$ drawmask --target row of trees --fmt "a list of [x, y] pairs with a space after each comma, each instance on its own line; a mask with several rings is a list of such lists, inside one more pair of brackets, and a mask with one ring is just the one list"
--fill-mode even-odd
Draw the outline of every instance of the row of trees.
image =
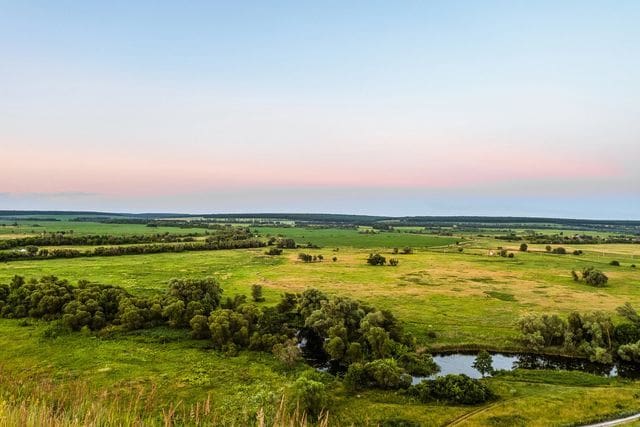
[[572, 312], [566, 320], [556, 315], [540, 314], [529, 314], [520, 319], [518, 323], [524, 343], [530, 350], [538, 351], [546, 347], [559, 347], [569, 353], [587, 357], [593, 362], [610, 363], [617, 357], [627, 360], [640, 361], [640, 317], [633, 307], [628, 303], [618, 309], [618, 313], [625, 318], [626, 322], [614, 326], [611, 317], [607, 314], [600, 312], [590, 312], [586, 313]]
[[190, 242], [194, 241], [197, 234], [186, 234], [182, 235], [165, 233], [161, 234], [139, 235], [77, 235], [59, 232], [47, 233], [40, 234], [42, 235], [0, 240], [0, 250], [32, 246], [70, 246], [79, 245], [88, 246], [111, 245], [133, 244], [140, 243], [163, 243]]
[[520, 236], [514, 233], [494, 237], [499, 240], [514, 241], [521, 241], [525, 240], [530, 243], [537, 244], [568, 244], [572, 245], [579, 244], [621, 243], [640, 243], [640, 238], [632, 236], [621, 236], [623, 235], [600, 237], [602, 236], [581, 234], [577, 235], [569, 236], [562, 234], [552, 234], [532, 233], [524, 236]]
[[44, 248], [40, 249], [34, 246], [29, 246], [23, 251], [18, 251], [0, 252], [0, 262], [19, 260], [33, 259], [73, 258], [80, 257], [132, 255], [171, 252], [202, 251], [214, 250], [256, 248], [267, 246], [264, 242], [258, 239], [250, 238], [245, 240], [235, 239], [224, 240], [218, 239], [207, 240], [203, 242], [198, 241], [189, 243], [157, 244], [151, 244], [139, 245], [98, 247], [91, 249], [82, 251], [68, 248], [60, 248], [50, 249]]

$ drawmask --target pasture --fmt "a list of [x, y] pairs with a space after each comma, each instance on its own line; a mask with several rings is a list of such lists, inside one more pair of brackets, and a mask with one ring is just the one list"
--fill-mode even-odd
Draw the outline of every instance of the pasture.
[[[252, 227], [264, 238], [282, 235], [319, 248], [285, 249], [281, 256], [267, 256], [264, 248], [86, 258], [14, 261], [0, 264], [0, 283], [7, 283], [16, 274], [29, 278], [54, 275], [62, 278], [122, 286], [135, 295], [160, 295], [171, 278], [215, 277], [224, 290], [223, 296], [250, 295], [252, 284], [263, 285], [264, 306], [274, 306], [282, 293], [317, 288], [329, 294], [352, 297], [393, 312], [422, 345], [432, 351], [460, 349], [522, 350], [515, 321], [525, 313], [554, 313], [565, 316], [573, 310], [600, 310], [610, 313], [626, 302], [640, 307], [640, 269], [631, 267], [640, 258], [640, 246], [630, 244], [574, 245], [585, 252], [580, 256], [548, 253], [543, 245], [530, 245], [528, 252], [520, 252], [516, 244], [467, 233], [446, 237], [405, 232], [364, 233], [353, 229], [319, 229], [284, 227]], [[47, 401], [46, 394], [95, 416], [87, 395], [99, 400], [105, 417], [138, 417], [152, 423], [159, 422], [167, 408], [180, 403], [186, 424], [197, 424], [191, 415], [209, 401], [211, 419], [226, 423], [254, 422], [260, 411], [275, 411], [290, 382], [310, 367], [300, 364], [289, 370], [269, 354], [244, 351], [234, 358], [211, 350], [205, 341], [191, 340], [185, 331], [162, 328], [97, 336], [89, 334], [49, 331], [52, 326], [44, 321], [0, 319], [0, 346], [2, 350], [0, 395], [12, 402], [20, 395], [27, 401]], [[366, 390], [356, 395], [345, 390], [340, 381], [333, 380], [332, 424], [376, 425], [389, 420], [411, 420], [423, 425], [548, 425], [560, 419], [567, 425], [639, 410], [640, 383], [628, 380], [604, 378], [577, 372], [517, 371], [487, 379], [501, 400], [482, 406], [459, 406], [436, 403], [424, 404], [392, 391]], [[63, 222], [47, 223], [48, 231], [73, 229], [75, 234], [160, 232], [143, 225]], [[596, 288], [572, 280], [570, 271], [595, 266], [609, 275], [608, 287]], [[370, 266], [365, 262], [370, 252], [400, 260], [397, 266]], [[324, 256], [323, 262], [304, 263], [298, 259], [298, 252]], [[499, 245], [514, 253], [513, 259], [495, 255]], [[0, 415], [15, 416], [15, 407], [0, 405]], [[393, 248], [413, 247], [412, 254], [395, 254]], [[621, 264], [618, 268], [608, 264], [615, 259]], [[179, 228], [167, 227], [171, 232], [186, 231]], [[29, 228], [21, 223], [21, 233]]]

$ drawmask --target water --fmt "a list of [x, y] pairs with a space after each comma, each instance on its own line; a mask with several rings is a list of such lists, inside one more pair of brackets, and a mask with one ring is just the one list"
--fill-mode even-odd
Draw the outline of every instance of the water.
[[[555, 370], [580, 371], [608, 377], [640, 378], [640, 367], [636, 364], [620, 362], [610, 365], [594, 363], [584, 359], [568, 357], [522, 353], [512, 354], [492, 353], [493, 361], [492, 365], [494, 370], [501, 370], [510, 371], [516, 369], [527, 369], [534, 370], [538, 369]], [[413, 384], [418, 383], [424, 379], [431, 379], [450, 374], [464, 374], [472, 378], [482, 378], [481, 373], [472, 367], [477, 355], [472, 353], [452, 353], [448, 354], [436, 354], [432, 357], [440, 368], [440, 372], [430, 377], [413, 377]]]
[[[620, 361], [610, 365], [595, 363], [585, 359], [571, 357], [522, 353], [492, 353], [493, 369], [498, 370], [510, 371], [515, 369], [579, 371], [609, 377], [640, 378], [640, 364], [629, 363]], [[439, 353], [433, 354], [433, 359], [441, 369], [438, 373], [429, 377], [413, 376], [413, 383], [416, 384], [425, 379], [431, 379], [450, 374], [464, 374], [472, 378], [482, 378], [482, 374], [472, 366], [478, 353], [473, 352]], [[330, 360], [323, 349], [323, 342], [319, 337], [308, 331], [300, 331], [298, 335], [300, 341], [299, 346], [306, 361], [317, 369], [335, 375], [343, 375], [346, 371], [346, 367]]]

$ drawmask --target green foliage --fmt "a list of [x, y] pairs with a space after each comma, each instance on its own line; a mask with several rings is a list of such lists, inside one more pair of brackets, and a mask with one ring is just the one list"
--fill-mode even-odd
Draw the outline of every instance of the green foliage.
[[220, 309], [213, 312], [209, 317], [209, 327], [214, 348], [233, 353], [239, 348], [248, 346], [249, 340], [250, 327], [249, 323], [242, 314], [233, 311], [229, 309]]
[[191, 334], [192, 338], [197, 339], [207, 339], [211, 337], [211, 333], [207, 316], [203, 315], [195, 315], [190, 321], [191, 330]]
[[440, 368], [435, 362], [430, 354], [426, 352], [407, 352], [398, 357], [398, 364], [409, 374], [417, 376], [429, 376], [439, 372]]
[[602, 272], [598, 270], [593, 267], [588, 267], [582, 270], [582, 277], [585, 282], [589, 285], [597, 287], [601, 287], [606, 286], [608, 281], [608, 277]]
[[276, 358], [282, 362], [286, 366], [290, 368], [296, 365], [302, 358], [301, 352], [299, 348], [295, 339], [289, 339], [282, 343], [277, 343], [273, 345], [272, 351]]
[[569, 351], [574, 351], [582, 355], [589, 357], [590, 361], [601, 363], [612, 363], [613, 340], [612, 340], [614, 329], [610, 316], [601, 312], [591, 312], [582, 314], [577, 312], [573, 312], [568, 316], [564, 347]]
[[292, 389], [293, 395], [298, 408], [303, 411], [306, 411], [313, 419], [317, 419], [323, 411], [327, 410], [329, 403], [329, 394], [326, 388], [325, 384], [311, 374], [307, 374], [299, 377], [294, 383]]
[[526, 315], [519, 319], [518, 324], [520, 330], [522, 334], [524, 344], [531, 350], [537, 351], [546, 346], [562, 345], [564, 342], [564, 337], [566, 329], [566, 322], [556, 315], [536, 314], [530, 314]]
[[266, 299], [263, 296], [262, 286], [258, 284], [253, 284], [251, 290], [252, 298], [254, 302], [262, 302]]
[[456, 404], [465, 404], [470, 405], [483, 403], [495, 398], [495, 395], [485, 384], [478, 380], [470, 378], [463, 374], [458, 375], [448, 375], [431, 380], [425, 380], [420, 383], [409, 388], [409, 393], [422, 402], [428, 402], [434, 400], [444, 401]]
[[519, 248], [520, 251], [523, 252], [527, 252], [528, 250], [528, 245], [525, 243], [521, 243], [520, 247]]
[[377, 254], [369, 254], [369, 257], [367, 258], [367, 262], [369, 265], [376, 266], [381, 266], [386, 264], [386, 258], [380, 254], [376, 253]]
[[493, 359], [491, 355], [487, 351], [483, 350], [484, 351], [479, 352], [472, 366], [478, 371], [480, 372], [483, 377], [487, 374], [492, 374], [494, 371], [492, 364], [493, 364]]
[[364, 365], [364, 370], [370, 386], [385, 389], [396, 389], [408, 387], [411, 383], [411, 376], [405, 373], [403, 369], [398, 365], [395, 359], [376, 359]]
[[281, 248], [274, 247], [270, 247], [265, 253], [266, 255], [273, 256], [277, 256], [282, 255], [283, 251]]

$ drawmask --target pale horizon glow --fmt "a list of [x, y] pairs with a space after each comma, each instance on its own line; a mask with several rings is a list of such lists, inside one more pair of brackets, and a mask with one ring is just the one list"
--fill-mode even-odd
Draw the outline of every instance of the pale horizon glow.
[[534, 4], [510, 2], [328, 2], [314, 5], [295, 2], [247, 3], [190, 2], [186, 4], [147, 2], [96, 3], [27, 1], [0, 5], [0, 149], [0, 209], [87, 210], [138, 212], [323, 212], [404, 215], [492, 215], [640, 219], [640, 4], [634, 1], [538, 2]]

